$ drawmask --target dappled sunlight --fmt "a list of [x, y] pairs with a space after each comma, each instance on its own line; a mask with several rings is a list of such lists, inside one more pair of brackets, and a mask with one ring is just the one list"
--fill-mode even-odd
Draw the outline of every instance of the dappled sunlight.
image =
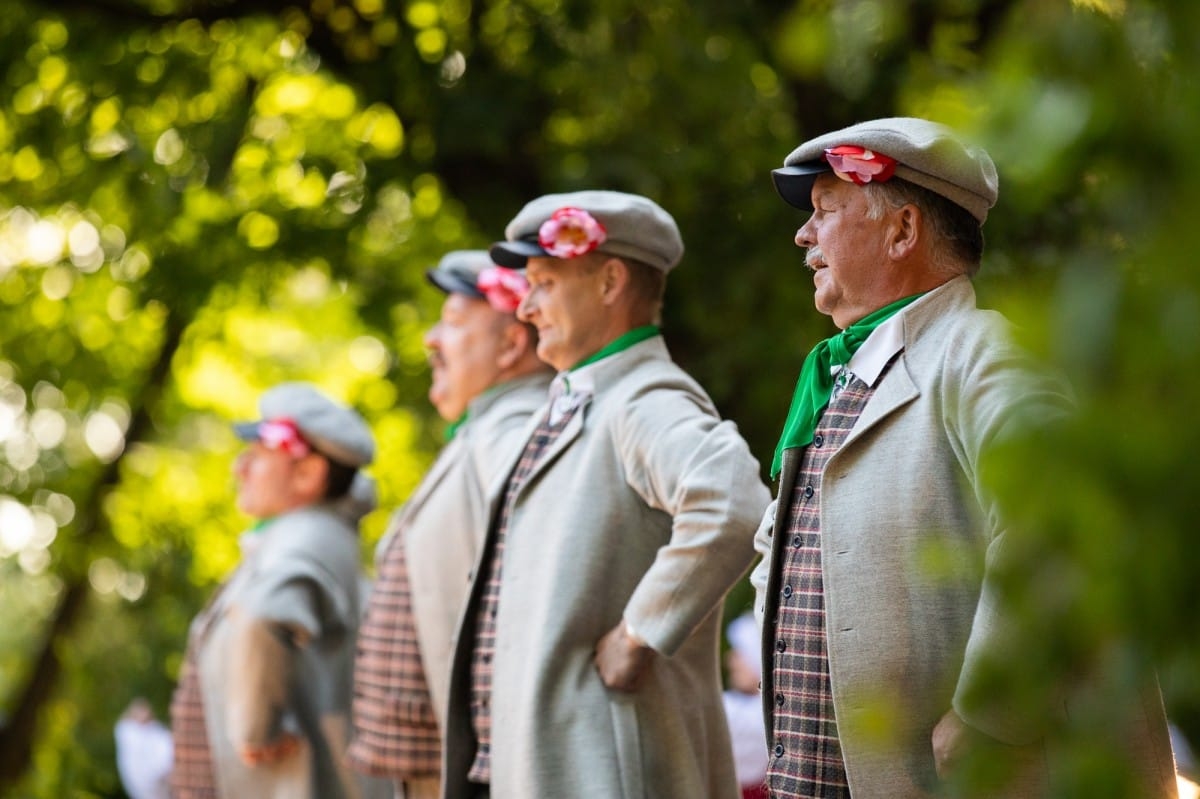
[[[380, 506], [363, 524], [363, 561], [435, 457], [443, 428], [427, 401], [429, 370], [422, 340], [441, 299], [423, 275], [448, 249], [487, 246], [531, 193], [597, 185], [651, 194], [681, 220], [688, 252], [668, 288], [664, 327], [672, 351], [763, 456], [777, 436], [794, 367], [825, 329], [792, 241], [799, 219], [774, 196], [768, 173], [805, 134], [867, 116], [920, 114], [967, 129], [993, 152], [1001, 172], [1000, 202], [989, 219], [980, 300], [1015, 319], [1034, 348], [1079, 374], [1085, 415], [1076, 439], [1035, 442], [1035, 455], [1004, 471], [1023, 529], [1050, 522], [1060, 549], [1035, 560], [1042, 578], [1021, 601], [1040, 624], [1079, 609], [1081, 623], [1049, 642], [1063, 648], [1099, 635], [1119, 655], [1150, 651], [1173, 667], [1163, 678], [1166, 699], [1192, 731], [1200, 729], [1194, 559], [1194, 418], [1200, 299], [1191, 263], [1197, 190], [1195, 55], [1186, 38], [1200, 22], [1194, 3], [1136, 4], [1123, 0], [1024, 0], [1011, 4], [918, 4], [911, 0], [817, 0], [740, 4], [677, 1], [604, 3], [341, 0], [294, 5], [275, 17], [238, 3], [115, 0], [90, 6], [9, 0], [0, 30], [0, 565], [0, 735], [9, 734], [31, 664], [45, 651], [61, 657], [62, 673], [20, 737], [35, 744], [14, 796], [118, 796], [110, 725], [135, 690], [164, 711], [192, 615], [238, 560], [238, 536], [250, 523], [234, 506], [232, 421], [255, 418], [261, 390], [282, 380], [309, 380], [365, 413], [377, 438]], [[972, 552], [933, 547], [912, 553], [933, 591], [963, 576]], [[853, 721], [881, 739], [902, 719], [882, 704]], [[56, 628], [65, 596], [84, 596], [86, 611]]]

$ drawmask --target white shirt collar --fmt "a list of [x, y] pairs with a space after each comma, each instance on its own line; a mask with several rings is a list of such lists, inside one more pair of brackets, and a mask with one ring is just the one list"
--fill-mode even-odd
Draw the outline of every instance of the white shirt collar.
[[[904, 309], [879, 325], [856, 352], [846, 366], [846, 369], [869, 386], [873, 387], [887, 365], [894, 356], [903, 349], [903, 321]], [[841, 367], [834, 367], [832, 372], [837, 373]]]
[[559, 372], [552, 381], [549, 392], [550, 403], [549, 420], [552, 425], [558, 424], [565, 415], [579, 407], [586, 399], [593, 395], [595, 388], [595, 368], [599, 362], [595, 362], [570, 371]]

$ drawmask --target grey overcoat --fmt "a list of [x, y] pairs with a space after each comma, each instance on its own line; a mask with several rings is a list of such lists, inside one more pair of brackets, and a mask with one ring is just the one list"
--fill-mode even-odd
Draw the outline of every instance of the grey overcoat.
[[[359, 796], [358, 778], [342, 763], [350, 732], [351, 685], [356, 633], [360, 615], [361, 571], [357, 521], [374, 506], [368, 478], [356, 477], [356, 491], [336, 502], [314, 505], [273, 518], [246, 548], [242, 563], [193, 625], [193, 645], [199, 646], [197, 661], [207, 727], [219, 795], [232, 799], [339, 799]], [[239, 745], [269, 743], [283, 729], [304, 739], [300, 752], [276, 766], [246, 767], [237, 755]]]
[[[518, 493], [505, 544], [494, 662], [491, 796], [495, 799], [562, 797], [724, 799], [738, 795], [722, 701], [718, 654], [722, 598], [751, 562], [753, 530], [769, 499], [756, 462], [732, 422], [722, 421], [705, 392], [671, 361], [661, 337], [654, 337], [595, 364], [595, 394], [572, 418]], [[461, 635], [455, 659], [447, 730], [445, 796], [455, 799], [468, 795], [465, 779], [474, 751], [468, 704], [472, 635]], [[623, 619], [656, 651], [642, 685], [633, 694], [610, 691], [602, 684], [593, 662], [595, 645]], [[463, 618], [472, 623], [482, 581], [476, 580]], [[490, 490], [493, 518], [505, 480], [501, 478]]]
[[[973, 726], [1009, 744], [1035, 743], [1047, 718], [1028, 718], [1012, 707], [977, 707], [966, 701], [982, 661], [1011, 633], [987, 577], [987, 563], [1003, 546], [1005, 535], [977, 476], [981, 452], [1024, 421], [1067, 414], [1071, 400], [1059, 382], [1034, 370], [1012, 342], [1007, 324], [998, 313], [977, 309], [973, 284], [962, 276], [929, 293], [903, 311], [903, 350], [882, 378], [841, 449], [830, 458], [821, 479], [821, 542], [830, 676], [842, 749], [852, 795], [863, 798], [912, 799], [936, 795], [938, 784], [930, 741], [934, 725], [952, 707]], [[1113, 734], [1129, 743], [1152, 796], [1173, 796], [1174, 774], [1161, 700], [1153, 687], [1131, 707], [1129, 727]], [[784, 502], [775, 502], [765, 515], [754, 544], [766, 557], [752, 573], [759, 613], [773, 619], [780, 589], [777, 555], [787, 536], [772, 534], [786, 525]], [[1051, 764], [1045, 759], [1014, 782], [1008, 797], [1042, 797]], [[770, 666], [774, 654], [764, 636], [763, 700], [769, 728], [774, 696]], [[799, 450], [786, 453], [778, 496], [788, 496], [799, 465]]]

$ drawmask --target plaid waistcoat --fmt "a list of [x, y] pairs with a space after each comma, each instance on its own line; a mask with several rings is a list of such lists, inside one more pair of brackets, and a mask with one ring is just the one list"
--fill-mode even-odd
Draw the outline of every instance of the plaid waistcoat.
[[490, 783], [491, 725], [490, 707], [496, 632], [496, 616], [499, 602], [502, 560], [505, 540], [515, 498], [541, 457], [566, 426], [576, 411], [575, 406], [552, 425], [547, 415], [533, 433], [507, 482], [503, 501], [497, 516], [493, 548], [486, 564], [481, 565], [481, 578], [485, 580], [474, 622], [474, 641], [471, 662], [470, 714], [476, 742], [476, 754], [467, 778], [473, 783], [486, 784]]
[[203, 701], [197, 664], [198, 654], [198, 639], [207, 625], [204, 620], [224, 585], [210, 600], [189, 639], [178, 683], [172, 697], [169, 712], [173, 746], [173, 765], [169, 781], [172, 798], [177, 799], [218, 799], [212, 755], [208, 740]]
[[828, 668], [821, 553], [820, 480], [828, 459], [839, 449], [872, 394], [871, 388], [856, 377], [837, 393], [819, 419], [811, 445], [805, 448], [798, 473], [787, 498], [788, 504], [785, 555], [782, 567], [771, 665], [775, 691], [767, 782], [772, 797], [810, 797], [814, 799], [841, 799], [850, 797], [838, 735]]
[[359, 633], [354, 673], [354, 737], [347, 754], [348, 761], [355, 770], [374, 776], [403, 781], [439, 775], [441, 759], [441, 739], [421, 660], [413, 611], [403, 535], [405, 530], [395, 530], [379, 564], [378, 572]]

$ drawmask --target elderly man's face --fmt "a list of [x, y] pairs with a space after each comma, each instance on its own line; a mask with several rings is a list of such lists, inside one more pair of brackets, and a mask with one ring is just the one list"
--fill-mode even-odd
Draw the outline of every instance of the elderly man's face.
[[862, 188], [825, 173], [817, 179], [812, 190], [814, 212], [796, 234], [795, 243], [806, 250], [806, 265], [812, 270], [815, 289], [815, 306], [818, 311], [831, 317], [838, 328], [844, 329], [868, 314], [894, 300], [894, 281], [886, 257], [888, 214], [879, 220], [869, 219], [866, 193]]
[[605, 344], [603, 323], [604, 307], [602, 303], [603, 277], [594, 257], [583, 256], [565, 260], [548, 257], [535, 257], [528, 260], [525, 273], [531, 287], [517, 312], [518, 318], [535, 326], [539, 334], [537, 353], [540, 359], [561, 371], [569, 369]]
[[471, 400], [496, 382], [502, 370], [500, 359], [505, 346], [504, 334], [507, 327], [515, 322], [511, 315], [494, 309], [484, 300], [451, 292], [443, 302], [440, 320], [426, 334], [424, 340], [432, 370], [432, 379], [428, 397], [443, 420], [452, 421], [462, 416]]

